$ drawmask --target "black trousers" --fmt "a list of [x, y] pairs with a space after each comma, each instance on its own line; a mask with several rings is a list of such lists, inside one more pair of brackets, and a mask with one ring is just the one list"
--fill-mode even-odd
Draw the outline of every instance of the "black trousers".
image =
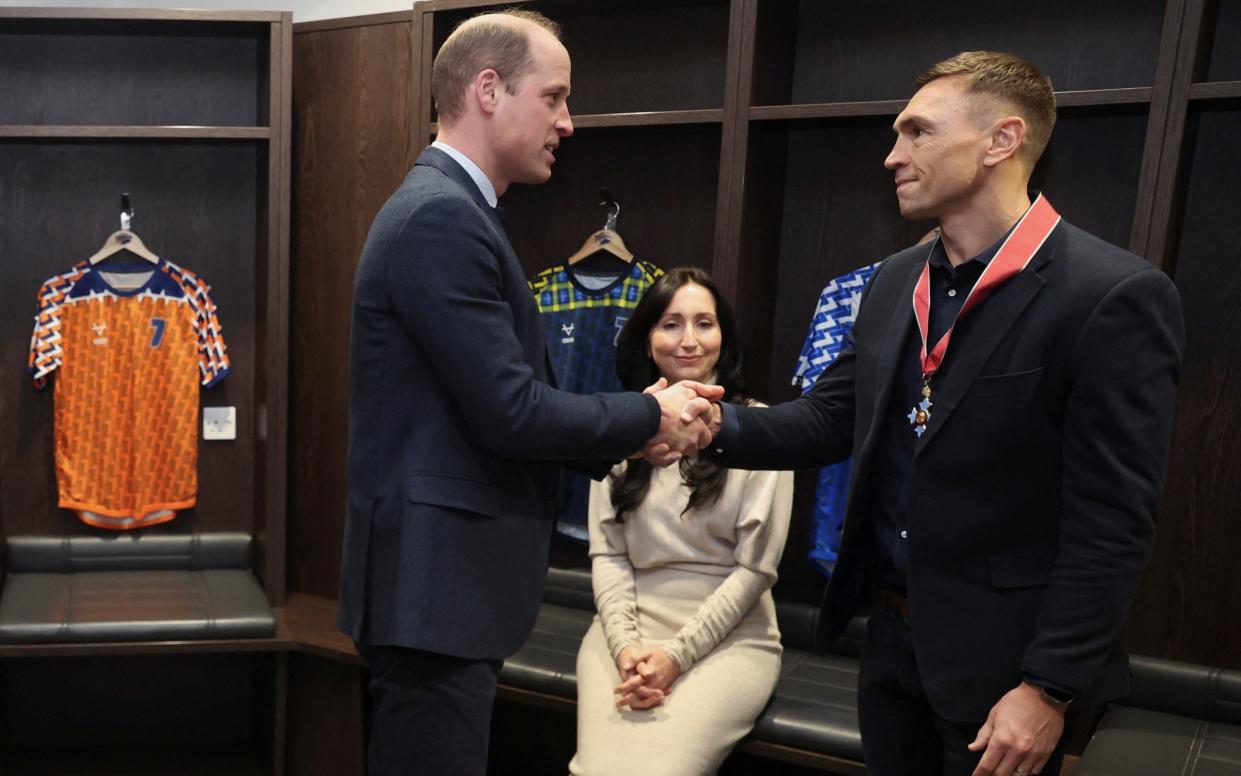
[[[971, 776], [983, 754], [970, 752], [966, 746], [973, 742], [986, 719], [964, 722], [945, 719], [936, 714], [926, 698], [908, 626], [898, 613], [886, 607], [880, 607], [869, 621], [859, 674], [859, 721], [868, 776]], [[1061, 741], [1041, 773], [1047, 776], [1059, 776], [1067, 736], [1062, 735]]]
[[367, 752], [367, 776], [482, 776], [486, 773], [490, 722], [501, 661], [471, 660], [401, 647], [358, 645], [359, 652], [369, 665], [372, 713]]

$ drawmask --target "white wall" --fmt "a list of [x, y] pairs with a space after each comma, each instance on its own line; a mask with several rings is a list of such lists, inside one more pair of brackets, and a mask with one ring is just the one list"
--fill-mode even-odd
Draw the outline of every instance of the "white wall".
[[94, 7], [117, 8], [189, 8], [217, 10], [293, 11], [293, 22], [302, 22], [388, 12], [412, 10], [412, 0], [34, 0], [0, 0], [0, 6], [17, 7]]

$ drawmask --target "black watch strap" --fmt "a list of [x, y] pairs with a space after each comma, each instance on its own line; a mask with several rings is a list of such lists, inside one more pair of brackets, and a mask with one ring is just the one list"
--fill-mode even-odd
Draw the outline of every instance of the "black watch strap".
[[1057, 705], [1067, 705], [1077, 698], [1075, 694], [1055, 687], [1040, 683], [1035, 682], [1034, 684], [1039, 687], [1040, 693], [1050, 702]]

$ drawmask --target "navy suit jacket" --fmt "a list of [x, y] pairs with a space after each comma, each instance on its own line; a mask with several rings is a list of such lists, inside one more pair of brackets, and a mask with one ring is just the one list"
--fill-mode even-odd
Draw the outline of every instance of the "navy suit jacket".
[[[1127, 687], [1126, 611], [1131, 594], [1151, 552], [1185, 338], [1179, 295], [1165, 274], [1137, 257], [1061, 221], [1027, 268], [958, 321], [946, 359], [935, 379], [931, 422], [915, 447], [909, 478], [907, 583], [913, 642], [929, 700], [940, 716], [978, 721], [1027, 674], [1100, 699], [1117, 695]], [[805, 397], [768, 409], [728, 408], [713, 454], [727, 465], [761, 469], [821, 466], [852, 454], [854, 462], [840, 558], [826, 592], [823, 641], [834, 638], [870, 596], [874, 538], [867, 512], [875, 497], [872, 473], [882, 422], [893, 411], [890, 390], [912, 322], [911, 292], [932, 246], [913, 247], [886, 259], [864, 292], [850, 343]]]
[[655, 398], [636, 393], [578, 396], [552, 388], [543, 326], [527, 281], [501, 223], [465, 170], [442, 151], [429, 147], [374, 220], [355, 277], [350, 354], [348, 505], [341, 578], [340, 628], [361, 644], [403, 646], [472, 659], [501, 659], [514, 653], [529, 635], [539, 606], [557, 500], [561, 460], [620, 459], [640, 448], [659, 428], [659, 408]]

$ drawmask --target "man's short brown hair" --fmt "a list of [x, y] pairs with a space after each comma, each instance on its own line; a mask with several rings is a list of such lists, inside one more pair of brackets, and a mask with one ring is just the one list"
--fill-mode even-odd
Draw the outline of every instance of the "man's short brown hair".
[[435, 57], [432, 74], [432, 91], [440, 120], [453, 120], [463, 112], [463, 93], [480, 71], [489, 68], [494, 69], [504, 81], [506, 90], [510, 93], [534, 64], [530, 49], [529, 27], [513, 20], [528, 22], [546, 30], [559, 39], [559, 25], [535, 11], [514, 9], [482, 14], [463, 21], [449, 36]]
[[1040, 158], [1047, 144], [1056, 120], [1055, 96], [1050, 79], [1032, 64], [1012, 54], [986, 51], [966, 51], [936, 64], [915, 80], [919, 87], [939, 78], [961, 75], [968, 77], [970, 82], [969, 95], [995, 99], [1012, 106], [1028, 124], [1023, 153], [1032, 165]]

